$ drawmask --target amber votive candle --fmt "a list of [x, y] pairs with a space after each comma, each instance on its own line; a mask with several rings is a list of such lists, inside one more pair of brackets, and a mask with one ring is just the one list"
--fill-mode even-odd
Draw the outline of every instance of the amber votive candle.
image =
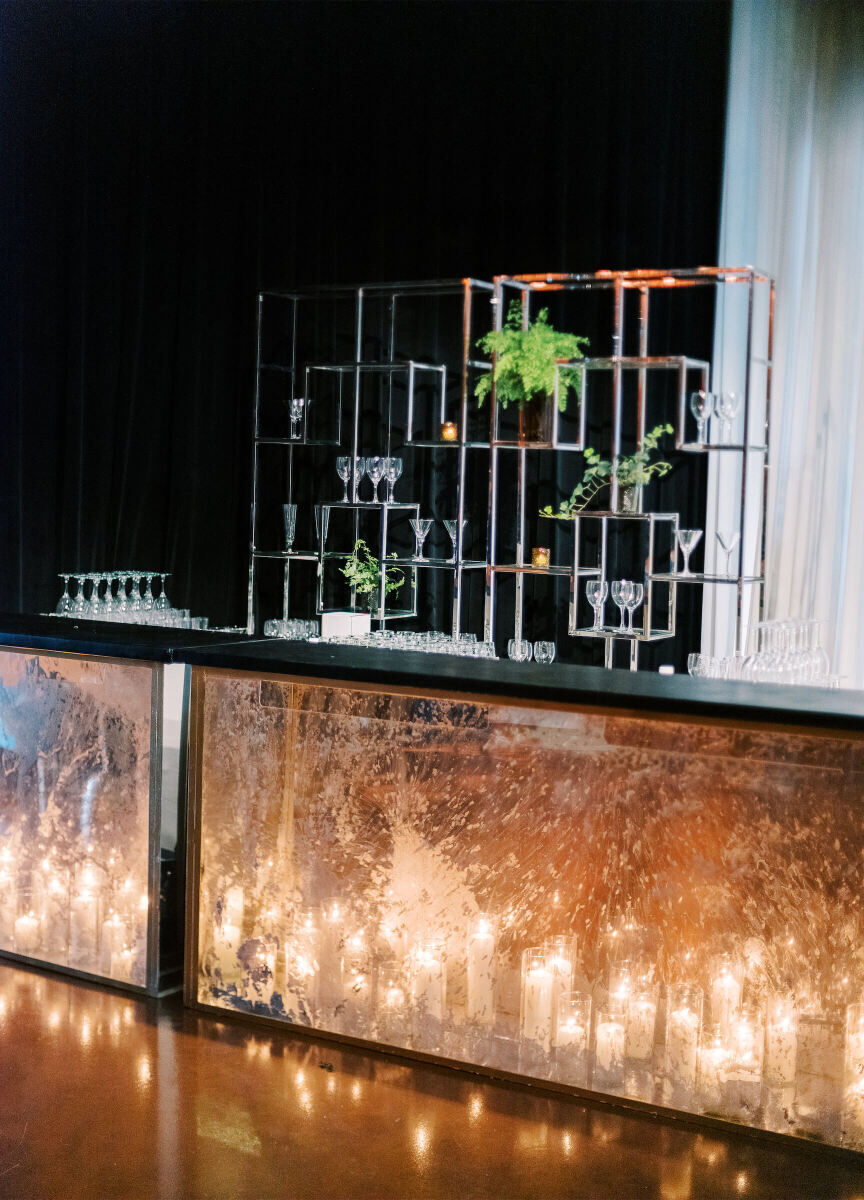
[[550, 563], [550, 549], [543, 547], [536, 547], [532, 549], [532, 566], [542, 568], [549, 567]]
[[454, 442], [458, 440], [458, 428], [455, 422], [449, 421], [443, 423], [441, 427], [441, 438], [443, 441]]

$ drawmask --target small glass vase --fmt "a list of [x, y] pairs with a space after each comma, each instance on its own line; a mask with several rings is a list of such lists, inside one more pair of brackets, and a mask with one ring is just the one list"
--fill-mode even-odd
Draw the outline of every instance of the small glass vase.
[[518, 422], [518, 444], [527, 444], [551, 442], [552, 436], [555, 398], [551, 395], [538, 394], [532, 397], [519, 407]]
[[618, 486], [617, 499], [614, 511], [622, 515], [639, 513], [641, 510], [642, 488], [637, 485], [625, 486]]

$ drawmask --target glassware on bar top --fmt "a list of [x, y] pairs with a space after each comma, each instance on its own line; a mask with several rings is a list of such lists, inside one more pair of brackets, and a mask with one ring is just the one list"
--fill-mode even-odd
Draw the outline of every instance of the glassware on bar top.
[[715, 395], [715, 413], [721, 423], [721, 443], [728, 444], [731, 440], [732, 429], [740, 407], [741, 397], [735, 392], [720, 392]]
[[401, 457], [389, 456], [384, 459], [384, 476], [388, 486], [387, 503], [391, 504], [394, 503], [394, 490], [395, 484], [399, 479], [403, 472], [403, 461]]
[[711, 392], [701, 390], [690, 393], [690, 409], [697, 423], [697, 443], [701, 445], [707, 444], [708, 440], [707, 434], [710, 417], [714, 409], [715, 397]]
[[345, 504], [349, 504], [348, 487], [348, 483], [351, 476], [351, 458], [348, 456], [337, 456], [336, 461], [336, 467], [337, 473], [344, 486], [344, 491], [341, 503]]
[[726, 555], [725, 575], [731, 578], [731, 556], [740, 541], [740, 533], [737, 531], [718, 531], [716, 533], [717, 540], [721, 548]]
[[521, 639], [511, 638], [508, 642], [508, 656], [511, 660], [522, 663], [530, 661], [532, 656], [533, 651], [532, 642]]
[[55, 609], [55, 613], [59, 615], [66, 615], [72, 611], [73, 601], [69, 591], [69, 580], [73, 577], [69, 574], [62, 574], [58, 576], [64, 580], [64, 591]]
[[379, 503], [378, 487], [385, 473], [385, 459], [380, 456], [373, 456], [366, 459], [366, 472], [369, 479], [372, 483], [374, 487], [372, 502]]
[[[453, 547], [453, 553], [451, 561], [456, 561], [458, 554], [459, 524], [459, 520], [444, 520], [443, 523], [450, 537]], [[467, 520], [463, 519], [461, 523], [464, 539], [464, 530], [467, 525]]]
[[429, 518], [411, 518], [410, 523], [411, 527], [415, 535], [416, 543], [416, 559], [423, 559], [423, 546], [426, 538], [433, 523], [433, 520]]
[[680, 547], [684, 561], [683, 570], [679, 573], [684, 576], [691, 576], [692, 573], [689, 568], [689, 557], [701, 538], [703, 530], [699, 529], [678, 529], [676, 534], [679, 547]]
[[603, 611], [609, 590], [607, 580], [598, 578], [586, 580], [586, 596], [594, 612], [594, 622], [592, 629], [600, 631], [603, 626]]
[[556, 653], [556, 647], [554, 642], [550, 641], [535, 641], [533, 648], [534, 660], [541, 665], [546, 665], [550, 664], [554, 661]]

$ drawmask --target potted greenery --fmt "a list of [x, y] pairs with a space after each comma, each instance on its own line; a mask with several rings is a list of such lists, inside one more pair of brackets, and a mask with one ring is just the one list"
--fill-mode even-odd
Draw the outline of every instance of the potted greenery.
[[[357, 595], [366, 597], [369, 610], [373, 616], [378, 612], [381, 581], [381, 565], [363, 539], [358, 539], [355, 544], [352, 553], [340, 569]], [[391, 566], [386, 568], [384, 575], [385, 601], [387, 595], [399, 589], [405, 581], [404, 573], [400, 569]], [[399, 556], [394, 552], [387, 557], [394, 560]]]
[[[555, 330], [548, 322], [548, 309], [541, 310], [534, 322], [523, 328], [521, 301], [512, 301], [503, 329], [492, 331], [477, 341], [479, 348], [494, 358], [493, 370], [480, 378], [474, 389], [480, 407], [492, 390], [493, 379], [496, 402], [505, 410], [512, 402], [519, 407], [519, 442], [550, 441], [552, 434], [553, 399], [556, 381], [556, 363], [583, 357], [583, 348], [589, 344], [587, 338]], [[559, 379], [558, 402], [560, 411], [565, 412], [570, 389], [579, 394], [581, 381], [575, 372], [564, 372]]]
[[660, 424], [644, 435], [640, 448], [630, 455], [618, 457], [612, 461], [604, 460], [593, 448], [586, 448], [584, 454], [586, 467], [582, 479], [567, 501], [562, 501], [557, 512], [548, 506], [540, 510], [540, 516], [561, 519], [571, 519], [584, 510], [597, 495], [615, 479], [618, 485], [618, 503], [616, 511], [625, 514], [640, 511], [641, 488], [653, 478], [661, 478], [672, 470], [672, 464], [663, 460], [651, 462], [651, 458], [662, 436], [674, 432], [671, 424]]

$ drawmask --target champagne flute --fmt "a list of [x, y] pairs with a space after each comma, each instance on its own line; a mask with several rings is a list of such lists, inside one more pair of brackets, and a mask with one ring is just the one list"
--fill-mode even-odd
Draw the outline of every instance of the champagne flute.
[[594, 612], [594, 619], [593, 630], [598, 631], [603, 628], [603, 610], [609, 589], [607, 581], [603, 579], [589, 579], [586, 583], [586, 596]]
[[740, 533], [737, 531], [721, 531], [717, 530], [716, 537], [720, 546], [726, 555], [726, 561], [725, 572], [726, 576], [731, 576], [731, 556], [740, 541]]
[[699, 529], [679, 529], [677, 532], [677, 540], [683, 555], [684, 563], [681, 575], [691, 577], [692, 573], [689, 568], [689, 558], [692, 551], [698, 543], [701, 538], [703, 530]]
[[349, 456], [338, 456], [336, 459], [336, 467], [337, 473], [344, 486], [344, 492], [341, 503], [348, 504], [349, 500], [348, 491], [348, 484], [351, 474], [351, 460]]
[[286, 551], [292, 551], [296, 530], [297, 504], [283, 504], [282, 507], [284, 534]]

